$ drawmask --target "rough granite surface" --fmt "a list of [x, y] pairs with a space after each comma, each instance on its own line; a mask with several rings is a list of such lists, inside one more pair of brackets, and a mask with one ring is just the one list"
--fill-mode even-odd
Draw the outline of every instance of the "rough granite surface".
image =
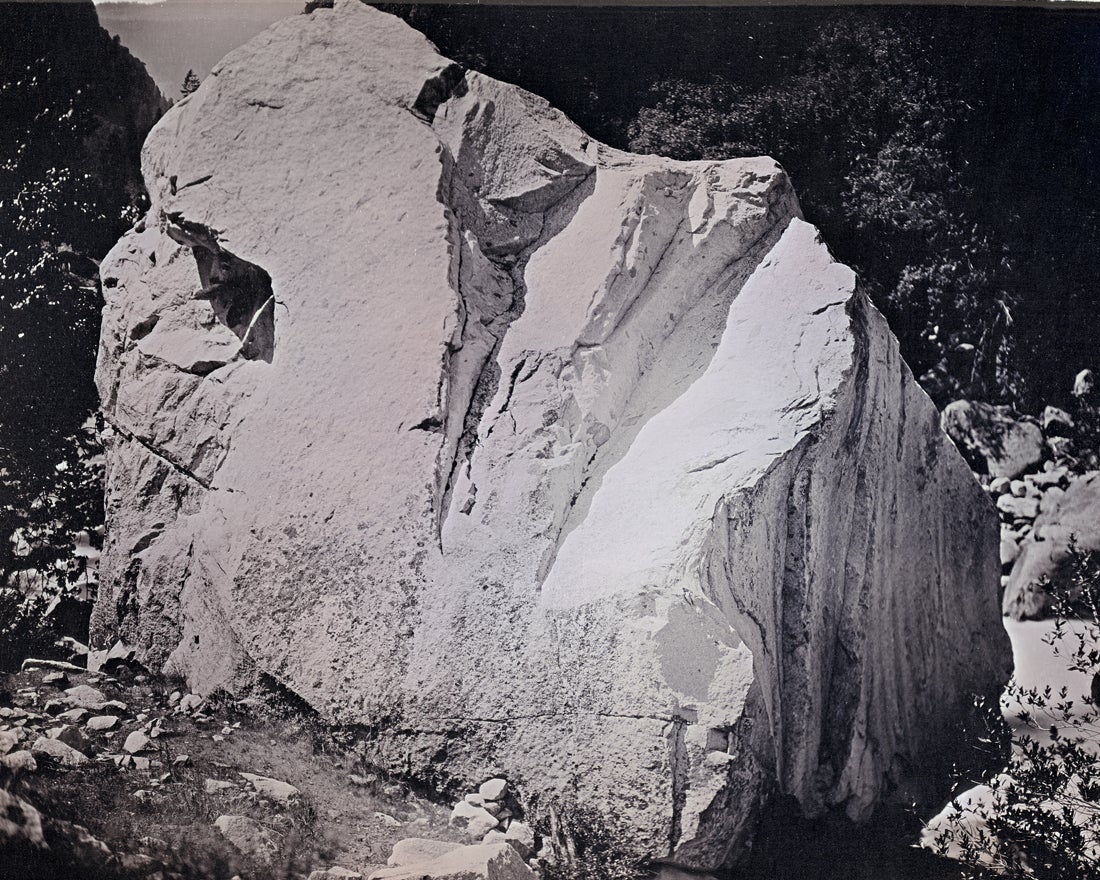
[[124, 638], [147, 663], [182, 673], [197, 692], [262, 685], [288, 689], [330, 720], [359, 725], [389, 769], [470, 786], [502, 775], [518, 794], [580, 799], [626, 827], [640, 850], [683, 866], [715, 869], [744, 850], [761, 804], [776, 792], [793, 796], [810, 815], [836, 808], [861, 821], [886, 797], [941, 796], [953, 725], [974, 692], [994, 692], [1006, 679], [1011, 659], [998, 608], [998, 519], [901, 358], [886, 323], [803, 220], [786, 174], [769, 158], [687, 163], [618, 152], [594, 141], [541, 99], [453, 64], [403, 22], [350, 0], [335, 7], [286, 19], [232, 54], [149, 135], [143, 161], [153, 207], [102, 264], [106, 304], [97, 379], [108, 423], [108, 537], [93, 632], [102, 645]]

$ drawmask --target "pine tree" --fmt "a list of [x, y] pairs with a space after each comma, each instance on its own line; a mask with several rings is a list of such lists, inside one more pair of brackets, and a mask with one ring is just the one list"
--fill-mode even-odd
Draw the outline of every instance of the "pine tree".
[[200, 79], [195, 73], [193, 69], [189, 69], [183, 81], [181, 88], [181, 95], [187, 96], [195, 92], [199, 87], [201, 83]]

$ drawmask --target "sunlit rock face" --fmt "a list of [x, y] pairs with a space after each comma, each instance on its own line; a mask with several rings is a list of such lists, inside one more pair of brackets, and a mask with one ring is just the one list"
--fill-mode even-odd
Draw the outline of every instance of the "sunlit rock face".
[[618, 152], [594, 141], [539, 98], [451, 63], [404, 23], [353, 1], [283, 21], [232, 55], [152, 132], [144, 154], [152, 211], [103, 264], [107, 306], [97, 380], [110, 423], [106, 573], [94, 623], [99, 639], [128, 638], [148, 662], [183, 674], [198, 691], [263, 684], [290, 690], [329, 720], [360, 725], [377, 759], [395, 771], [458, 785], [504, 775], [519, 793], [594, 805], [649, 856], [703, 869], [729, 862], [747, 845], [759, 807], [775, 793], [792, 794], [811, 815], [836, 807], [861, 820], [887, 796], [908, 796], [941, 770], [953, 747], [948, 734], [973, 692], [993, 692], [1007, 675], [1009, 648], [999, 622], [997, 518], [903, 362], [886, 324], [805, 221], [784, 172], [769, 158], [687, 163]]

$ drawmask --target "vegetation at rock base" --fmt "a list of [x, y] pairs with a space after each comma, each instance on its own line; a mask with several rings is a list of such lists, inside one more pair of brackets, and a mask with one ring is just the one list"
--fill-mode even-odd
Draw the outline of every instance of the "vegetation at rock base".
[[1011, 681], [1002, 700], [1020, 705], [1015, 714], [1020, 728], [1014, 732], [998, 706], [984, 705], [990, 728], [982, 742], [985, 749], [1007, 751], [1004, 771], [974, 787], [975, 780], [967, 780], [966, 789], [928, 830], [926, 846], [965, 863], [970, 880], [990, 880], [994, 877], [1049, 880], [1090, 880], [1100, 875], [1100, 561], [1099, 555], [1074, 550], [1074, 579], [1066, 588], [1057, 590], [1055, 624], [1047, 639], [1068, 670], [1092, 677], [1091, 694], [1070, 694], [1068, 688], [1026, 687]]
[[627, 830], [611, 828], [608, 818], [591, 807], [581, 803], [560, 803], [534, 797], [527, 815], [541, 839], [549, 856], [543, 864], [541, 875], [544, 880], [637, 880], [648, 876], [645, 860], [630, 851], [624, 844], [632, 838]]

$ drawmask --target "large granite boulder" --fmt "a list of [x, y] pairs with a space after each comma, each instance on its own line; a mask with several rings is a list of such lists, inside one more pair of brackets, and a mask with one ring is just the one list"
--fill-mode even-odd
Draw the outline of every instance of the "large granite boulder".
[[1029, 536], [1021, 543], [1019, 553], [1006, 585], [1003, 600], [1003, 613], [1019, 620], [1045, 617], [1052, 611], [1052, 590], [1070, 591], [1065, 594], [1072, 597], [1074, 568], [1072, 547], [1083, 553], [1100, 553], [1100, 472], [1091, 472], [1071, 481], [1067, 490], [1059, 494], [1036, 520]]
[[1009, 648], [999, 620], [997, 517], [902, 360], [885, 322], [804, 221], [785, 173], [769, 158], [687, 163], [620, 153], [592, 140], [539, 98], [450, 63], [402, 22], [350, 0], [284, 21], [232, 54], [152, 132], [144, 156], [152, 209], [102, 266], [107, 297], [97, 378], [108, 422], [108, 538], [93, 633], [102, 645], [123, 637], [146, 663], [180, 672], [198, 692], [257, 684], [291, 691], [330, 720], [359, 725], [389, 769], [465, 785], [502, 775], [518, 794], [597, 808], [645, 854], [690, 867], [716, 868], [744, 849], [760, 806], [775, 792], [794, 796], [809, 815], [836, 808], [862, 820], [885, 798], [939, 797], [954, 742], [946, 735], [975, 692], [994, 693], [1008, 676]]
[[1047, 449], [1042, 430], [1034, 420], [1022, 418], [1007, 406], [997, 406], [978, 401], [958, 400], [945, 407], [942, 417], [943, 428], [967, 458], [975, 471], [988, 474], [992, 478], [1015, 479], [1042, 462]]

